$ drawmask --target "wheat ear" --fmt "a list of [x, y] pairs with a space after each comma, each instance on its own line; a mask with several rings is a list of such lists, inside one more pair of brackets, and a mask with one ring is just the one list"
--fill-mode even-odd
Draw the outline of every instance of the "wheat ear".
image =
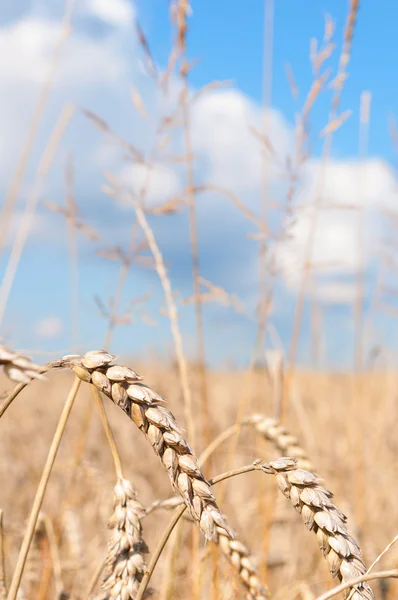
[[207, 539], [211, 539], [217, 534], [216, 527], [222, 528], [227, 536], [233, 537], [232, 532], [218, 507], [210, 486], [201, 472], [196, 458], [171, 412], [163, 406], [164, 400], [149, 387], [140, 382], [141, 377], [128, 367], [110, 364], [116, 357], [104, 351], [90, 351], [83, 356], [69, 355], [52, 364], [53, 367], [70, 367], [80, 379], [93, 385], [107, 396], [126, 413], [146, 436], [168, 473], [173, 487], [182, 497], [193, 518]]
[[[244, 586], [248, 591], [247, 600], [268, 600], [270, 596], [267, 587], [263, 585], [258, 576], [258, 570], [255, 565], [255, 560], [246, 545], [239, 540], [235, 531], [234, 534], [234, 539], [230, 539], [222, 528], [217, 527], [213, 541], [220, 546], [222, 552], [237, 571], [240, 578]], [[176, 496], [163, 500], [157, 500], [147, 507], [146, 514], [147, 515], [158, 509], [174, 510], [181, 505], [181, 499]], [[187, 515], [188, 519], [191, 518]]]
[[[316, 534], [319, 546], [328, 563], [329, 569], [333, 577], [337, 577], [340, 582], [346, 582], [366, 573], [366, 567], [362, 558], [362, 552], [354, 539], [347, 530], [345, 515], [332, 503], [333, 494], [321, 485], [321, 481], [315, 474], [303, 469], [298, 469], [295, 459], [289, 458], [281, 458], [259, 467], [263, 471], [276, 476], [278, 486], [284, 495], [291, 500], [294, 507], [301, 515], [305, 526]], [[374, 600], [374, 595], [369, 585], [364, 582], [356, 586], [353, 590], [352, 600]]]
[[[214, 541], [219, 544], [222, 551], [237, 570], [243, 583], [249, 590], [249, 598], [265, 599], [269, 597], [267, 590], [258, 579], [258, 571], [247, 547], [238, 539], [231, 540], [221, 532], [217, 530], [217, 536]], [[272, 443], [284, 454], [294, 457], [297, 461], [297, 467], [312, 470], [312, 465], [305, 451], [294, 436], [290, 434], [286, 428], [275, 420], [264, 415], [251, 415], [243, 420], [242, 425], [247, 426], [253, 426], [266, 439]], [[151, 512], [159, 508], [168, 509], [174, 509], [181, 501], [176, 497], [160, 501], [155, 501], [146, 512]], [[231, 436], [235, 430], [231, 428]], [[224, 440], [223, 436], [219, 436]]]
[[42, 379], [43, 375], [42, 374], [46, 369], [32, 362], [29, 358], [22, 356], [16, 352], [7, 348], [4, 346], [0, 345], [0, 366], [4, 365], [4, 372], [8, 378], [17, 383], [23, 383], [27, 384], [34, 379]]
[[243, 425], [253, 425], [258, 432], [267, 440], [271, 442], [285, 456], [294, 457], [297, 461], [297, 466], [302, 469], [313, 471], [313, 466], [306, 452], [301, 446], [296, 437], [290, 434], [288, 430], [274, 419], [261, 415], [251, 415], [243, 420]]
[[119, 478], [114, 490], [114, 510], [108, 526], [112, 529], [112, 537], [108, 547], [108, 552], [106, 560], [107, 572], [102, 586], [106, 593], [102, 600], [129, 600], [134, 599], [146, 569], [146, 564], [144, 556], [149, 551], [143, 538], [141, 520], [145, 513], [145, 509], [137, 499], [132, 483], [124, 478]]
[[217, 536], [214, 541], [219, 544], [222, 552], [237, 571], [244, 586], [248, 589], [247, 600], [267, 600], [270, 598], [268, 590], [261, 582], [258, 575], [258, 570], [248, 548], [238, 539], [229, 539], [225, 534], [224, 530], [217, 527]]

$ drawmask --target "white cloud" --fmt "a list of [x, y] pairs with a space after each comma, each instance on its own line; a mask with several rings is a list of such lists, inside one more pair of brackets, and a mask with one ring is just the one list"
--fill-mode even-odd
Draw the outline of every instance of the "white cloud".
[[[121, 29], [96, 38], [83, 28], [75, 28], [65, 45], [61, 62], [52, 86], [49, 106], [51, 110], [71, 100], [95, 110], [118, 131], [140, 148], [148, 144], [148, 125], [137, 115], [131, 103], [128, 91], [131, 84], [137, 85], [154, 122], [167, 101], [142, 76], [138, 55], [122, 42], [134, 40], [132, 32], [126, 28], [134, 16], [134, 6], [127, 0], [85, 0], [83, 12]], [[198, 183], [208, 182], [233, 190], [242, 202], [253, 206], [260, 196], [264, 168], [261, 144], [249, 127], [262, 131], [265, 120], [267, 137], [277, 157], [283, 159], [292, 149], [293, 132], [291, 127], [277, 110], [264, 111], [238, 90], [212, 90], [196, 100], [191, 111], [191, 129], [193, 152], [197, 156], [196, 179]], [[327, 163], [321, 188], [325, 203], [335, 207], [320, 212], [312, 259], [319, 273], [322, 266], [322, 281], [316, 281], [315, 291], [321, 299], [341, 302], [350, 299], [353, 286], [333, 280], [340, 275], [353, 276], [360, 263], [356, 238], [358, 214], [354, 211], [338, 211], [335, 205], [346, 204], [366, 207], [366, 267], [370, 266], [370, 250], [379, 233], [380, 224], [374, 210], [383, 203], [391, 204], [394, 182], [388, 167], [376, 158], [364, 162], [331, 160]], [[8, 59], [0, 62], [0, 113], [6, 116], [0, 142], [0, 173], [8, 176], [16, 161], [40, 87], [47, 75], [50, 61], [60, 35], [60, 22], [26, 15], [0, 30], [0, 53]], [[99, 171], [93, 177], [92, 162], [98, 167], [112, 169], [118, 156], [114, 146], [101, 145], [97, 134], [88, 125], [84, 132], [74, 124], [72, 150], [79, 155], [79, 181], [86, 193], [77, 200], [83, 202], [96, 193], [102, 180]], [[230, 218], [240, 216], [236, 210], [229, 211], [224, 203], [217, 204], [200, 202], [199, 212], [200, 226], [205, 222], [206, 242], [209, 248], [217, 247], [225, 256], [224, 269], [232, 271], [234, 279], [247, 281], [246, 272], [236, 279], [235, 265], [228, 250], [243, 243], [228, 228]], [[289, 226], [290, 238], [275, 247], [281, 275], [290, 290], [295, 292], [301, 275], [310, 223], [310, 210], [297, 208], [294, 223]], [[158, 162], [149, 177], [148, 202], [159, 204], [179, 194], [184, 185], [177, 167], [163, 165]], [[311, 204], [319, 190], [320, 161], [309, 161], [303, 173], [298, 203]], [[145, 166], [133, 165], [121, 168], [121, 180], [137, 194], [145, 180]], [[246, 241], [253, 248], [247, 254], [247, 270], [257, 274], [256, 244]], [[63, 172], [53, 183], [51, 201], [64, 196]], [[268, 166], [271, 184], [276, 184], [277, 175], [270, 162]], [[171, 234], [173, 246], [184, 243], [184, 236], [176, 236]], [[171, 152], [181, 150], [181, 140], [177, 140]], [[171, 102], [179, 95], [173, 88]]]
[[328, 304], [350, 304], [356, 296], [358, 288], [355, 282], [340, 282], [331, 281], [327, 282], [317, 282], [315, 293], [318, 299]]
[[64, 326], [63, 322], [59, 317], [55, 316], [47, 316], [36, 323], [35, 328], [35, 333], [40, 337], [50, 339], [56, 338], [60, 336], [64, 330]]
[[[24, 143], [25, 138], [42, 85], [47, 79], [52, 59], [60, 36], [61, 26], [60, 22], [27, 14], [20, 19], [0, 28], [0, 55], [5, 58], [0, 61], [0, 112], [3, 116], [2, 131], [0, 142], [0, 170], [2, 186], [6, 183], [10, 173], [14, 169]], [[50, 131], [64, 104], [71, 101], [84, 106], [99, 106], [109, 101], [106, 111], [108, 115], [118, 109], [118, 94], [127, 87], [129, 79], [133, 76], [134, 62], [121, 50], [120, 39], [114, 36], [95, 38], [74, 29], [65, 43], [61, 58], [53, 78], [44, 118], [38, 136], [38, 144], [42, 145], [48, 138]], [[93, 137], [79, 135], [79, 145], [89, 147]], [[38, 160], [38, 147], [36, 146], [32, 154], [33, 162]], [[91, 160], [93, 152], [87, 150], [87, 163]], [[127, 98], [125, 105], [130, 105]]]
[[[371, 159], [361, 162], [329, 160], [323, 172], [319, 161], [311, 161], [306, 168], [298, 200], [305, 208], [299, 206], [296, 210], [291, 224], [287, 224], [289, 237], [278, 243], [275, 249], [278, 264], [282, 275], [287, 284], [292, 290], [296, 290], [301, 280], [306, 256], [307, 241], [310, 234], [313, 211], [311, 206], [318, 194], [322, 194], [323, 201], [316, 220], [316, 228], [312, 247], [311, 264], [315, 277], [315, 286], [312, 290], [319, 298], [333, 302], [340, 302], [352, 300], [355, 287], [349, 284], [324, 281], [327, 276], [334, 277], [338, 275], [353, 275], [361, 269], [367, 270], [373, 257], [372, 251], [381, 231], [381, 220], [378, 211], [382, 206], [391, 205], [394, 199], [395, 189], [395, 182], [391, 171], [386, 164], [377, 159]], [[360, 215], [359, 210], [363, 210], [363, 223], [364, 231], [363, 246], [359, 239]], [[321, 283], [316, 277], [319, 273], [323, 279]]]
[[136, 164], [124, 167], [120, 176], [120, 180], [127, 190], [131, 190], [135, 197], [139, 196], [142, 190], [146, 190], [145, 197], [148, 204], [158, 204], [174, 198], [177, 194], [180, 188], [180, 181], [176, 173], [165, 165], [155, 163], [148, 168], [146, 165]]
[[320, 160], [310, 160], [304, 173], [305, 185], [300, 198], [305, 202], [311, 202], [320, 192], [325, 205], [331, 205], [335, 206], [347, 204], [352, 205], [370, 207], [389, 203], [394, 192], [394, 178], [389, 166], [378, 158], [360, 161], [356, 160], [336, 160], [330, 159], [323, 170]]
[[86, 0], [84, 7], [86, 11], [110, 25], [120, 26], [131, 24], [134, 15], [133, 4], [127, 0]]
[[[62, 26], [60, 22], [31, 16], [26, 16], [20, 20], [0, 29], [0, 53], [8, 58], [0, 62], [1, 86], [31, 85], [40, 84], [47, 80], [52, 58], [61, 34]], [[128, 62], [120, 55], [116, 55], [112, 46], [112, 41], [96, 39], [76, 33], [72, 29], [72, 34], [65, 43], [61, 59], [54, 76], [55, 89], [60, 88], [71, 90], [74, 86], [79, 85], [88, 89], [90, 85], [114, 81], [125, 73], [125, 69]]]
[[237, 90], [210, 92], [197, 100], [192, 109], [192, 139], [194, 150], [205, 158], [206, 180], [240, 193], [258, 190], [262, 180], [263, 160], [262, 145], [249, 127], [262, 131], [266, 122], [266, 134], [274, 149], [276, 156], [283, 157], [288, 154], [291, 142], [291, 132], [289, 126], [278, 111], [270, 110], [265, 113], [252, 101]]

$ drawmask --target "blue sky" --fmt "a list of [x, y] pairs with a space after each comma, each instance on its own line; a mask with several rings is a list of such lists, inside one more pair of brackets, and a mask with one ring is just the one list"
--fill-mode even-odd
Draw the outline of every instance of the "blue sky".
[[[311, 305], [321, 314], [323, 351], [315, 366], [350, 367], [353, 351], [353, 308], [358, 270], [364, 269], [366, 313], [374, 301], [375, 283], [382, 274], [383, 284], [394, 286], [394, 277], [379, 258], [387, 232], [382, 209], [393, 209], [396, 203], [394, 153], [388, 127], [389, 117], [397, 112], [396, 60], [389, 46], [394, 37], [398, 8], [393, 2], [366, 3], [360, 8], [346, 84], [341, 99], [341, 111], [352, 110], [352, 115], [334, 135], [332, 150], [324, 176], [322, 192], [332, 209], [321, 213], [313, 251], [319, 262], [304, 312], [299, 360], [311, 365]], [[100, 230], [105, 245], [127, 246], [134, 214], [131, 208], [109, 199], [101, 189], [108, 171], [127, 188], [137, 191], [145, 176], [143, 169], [126, 159], [126, 153], [103, 137], [83, 115], [77, 111], [56, 154], [12, 288], [0, 332], [5, 342], [16, 347], [54, 352], [102, 347], [107, 325], [97, 309], [94, 298], [98, 295], [106, 303], [117, 280], [120, 264], [99, 259], [96, 246], [79, 235], [79, 340], [72, 333], [70, 275], [65, 222], [42, 205], [47, 200], [62, 206], [65, 201], [65, 163], [71, 157], [75, 166], [75, 198], [88, 224]], [[142, 55], [132, 23], [136, 14], [161, 69], [165, 66], [173, 38], [166, 0], [113, 0], [76, 0], [71, 36], [65, 45], [41, 126], [27, 169], [0, 268], [3, 275], [36, 173], [38, 161], [62, 108], [70, 101], [93, 111], [109, 123], [116, 132], [148, 154], [155, 137], [156, 123], [176, 105], [180, 83], [173, 77], [166, 99], [143, 70]], [[198, 100], [191, 111], [192, 140], [196, 158], [195, 179], [199, 185], [210, 183], [230, 189], [242, 203], [258, 214], [263, 166], [259, 144], [248, 127], [262, 127], [262, 82], [264, 31], [264, 2], [253, 0], [249, 3], [204, 0], [192, 3], [193, 13], [189, 21], [188, 58], [199, 59], [189, 78], [192, 94], [213, 80], [232, 80], [226, 90], [214, 90]], [[255, 337], [255, 314], [258, 280], [257, 243], [247, 236], [257, 231], [226, 198], [212, 192], [197, 199], [201, 271], [204, 278], [238, 296], [246, 307], [244, 316], [216, 302], [205, 306], [205, 328], [208, 361], [216, 365], [232, 361], [240, 365], [248, 364]], [[63, 2], [15, 2], [8, 1], [0, 10], [0, 109], [4, 117], [4, 133], [0, 148], [1, 193], [4, 197], [19, 156], [34, 107], [58, 39]], [[349, 2], [308, 0], [304, 3], [278, 0], [274, 12], [272, 107], [267, 117], [268, 134], [279, 160], [285, 160], [294, 147], [295, 114], [299, 112], [313, 79], [309, 56], [310, 38], [322, 39], [326, 12], [335, 20], [335, 51], [327, 64], [335, 74]], [[167, 320], [159, 311], [165, 304], [156, 274], [150, 270], [134, 267], [128, 275], [121, 310], [129, 309], [132, 298], [152, 294], [146, 307], [136, 306], [133, 323], [117, 328], [111, 349], [118, 353], [171, 355], [172, 343]], [[271, 245], [279, 266], [271, 318], [286, 350], [289, 343], [310, 216], [308, 211], [296, 208], [292, 217], [274, 209], [270, 218], [274, 229], [281, 218], [290, 240]], [[165, 257], [175, 291], [188, 298], [192, 292], [187, 213], [149, 218]], [[332, 90], [326, 88], [311, 113], [310, 124], [313, 153], [301, 172], [293, 206], [312, 203], [316, 195], [322, 145], [319, 133], [327, 123]], [[149, 205], [158, 205], [183, 193], [185, 182], [183, 166], [169, 163], [161, 153], [151, 178]], [[366, 89], [372, 93], [367, 155], [358, 161], [359, 98]], [[376, 330], [368, 344], [381, 341], [394, 351], [395, 318], [379, 310], [371, 323]], [[283, 205], [288, 186], [271, 160], [268, 166], [272, 199]], [[180, 317], [187, 352], [194, 353], [194, 314], [189, 307], [182, 307]], [[364, 211], [364, 259], [357, 252], [358, 211], [338, 210], [336, 204], [353, 204]], [[131, 87], [140, 93], [152, 119], [144, 119], [131, 103]], [[289, 62], [301, 93], [293, 100], [284, 69]], [[182, 135], [173, 130], [170, 152], [181, 152]], [[157, 323], [149, 326], [148, 317]]]

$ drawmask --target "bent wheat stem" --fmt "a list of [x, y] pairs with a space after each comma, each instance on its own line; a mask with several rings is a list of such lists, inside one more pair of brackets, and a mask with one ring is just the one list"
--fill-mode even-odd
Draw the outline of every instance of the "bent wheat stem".
[[69, 393], [59, 420], [41, 477], [34, 501], [22, 544], [8, 594], [8, 600], [16, 600], [24, 568], [31, 543], [34, 535], [35, 529], [45, 493], [62, 437], [74, 402], [81, 383], [80, 378], [76, 378]]

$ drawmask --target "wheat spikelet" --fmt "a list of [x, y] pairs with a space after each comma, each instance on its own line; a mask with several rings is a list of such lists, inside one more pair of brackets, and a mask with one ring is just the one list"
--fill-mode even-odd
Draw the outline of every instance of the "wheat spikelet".
[[[320, 485], [321, 481], [317, 476], [306, 470], [297, 468], [297, 462], [291, 458], [281, 458], [264, 465], [258, 467], [265, 472], [276, 476], [278, 486], [284, 495], [291, 500], [294, 507], [301, 515], [304, 523], [308, 529], [316, 534], [319, 546], [328, 563], [329, 569], [333, 577], [337, 577], [342, 582], [346, 582], [367, 572], [362, 557], [362, 552], [354, 539], [347, 530], [345, 515], [332, 503], [333, 494], [328, 490]], [[373, 592], [367, 583], [361, 583], [356, 586], [351, 597], [352, 600], [374, 600]]]
[[[270, 596], [267, 587], [263, 585], [258, 576], [258, 570], [255, 565], [255, 561], [246, 545], [241, 542], [234, 531], [234, 539], [230, 539], [222, 528], [217, 527], [215, 536], [213, 540], [220, 548], [223, 553], [236, 570], [244, 586], [248, 591], [247, 600], [268, 600]], [[149, 514], [155, 510], [160, 509], [173, 510], [181, 505], [181, 499], [176, 496], [163, 500], [157, 500], [147, 507], [146, 514]]]
[[90, 351], [83, 356], [75, 355], [66, 356], [51, 365], [55, 368], [70, 367], [80, 379], [93, 385], [107, 396], [126, 413], [146, 436], [168, 473], [173, 487], [182, 497], [193, 518], [208, 540], [216, 535], [216, 527], [224, 528], [226, 536], [234, 536], [218, 507], [210, 486], [204, 477], [198, 465], [197, 459], [184, 437], [172, 413], [161, 404], [165, 401], [149, 387], [140, 382], [141, 378], [131, 369], [123, 366], [110, 364], [116, 357], [104, 351]]
[[223, 529], [217, 528], [217, 536], [215, 540], [219, 545], [223, 553], [238, 572], [240, 578], [246, 588], [248, 589], [247, 600], [266, 600], [270, 597], [267, 588], [263, 586], [259, 578], [257, 569], [248, 548], [240, 540], [236, 539], [232, 540], [226, 536]]
[[264, 415], [252, 415], [244, 419], [243, 425], [253, 425], [258, 432], [266, 439], [274, 444], [277, 449], [281, 451], [283, 455], [292, 457], [297, 460], [297, 466], [302, 469], [313, 471], [313, 466], [306, 452], [301, 446], [296, 438], [282, 425], [275, 420]]
[[[258, 432], [285, 454], [293, 457], [297, 460], [297, 464], [300, 468], [312, 470], [310, 461], [306, 453], [294, 436], [290, 435], [286, 428], [273, 419], [262, 415], [253, 415], [244, 419], [241, 425], [253, 425]], [[265, 598], [269, 597], [267, 592], [262, 585], [257, 576], [257, 571], [254, 566], [253, 561], [246, 546], [238, 540], [229, 540], [220, 533], [218, 542], [224, 554], [226, 554], [233, 565], [238, 569], [240, 577], [249, 589], [249, 596], [252, 598]]]
[[17, 383], [23, 383], [27, 384], [34, 379], [41, 379], [43, 378], [42, 374], [46, 369], [34, 363], [28, 358], [20, 355], [16, 352], [7, 348], [4, 346], [0, 345], [0, 367], [2, 364], [4, 368], [4, 372], [8, 378]]
[[146, 569], [144, 554], [148, 553], [148, 548], [142, 537], [142, 529], [141, 520], [145, 513], [145, 509], [137, 499], [132, 485], [126, 478], [120, 478], [114, 489], [114, 510], [108, 526], [112, 529], [112, 536], [108, 549], [108, 554], [106, 559], [107, 571], [102, 587], [106, 590], [103, 600], [129, 600], [134, 599]]

